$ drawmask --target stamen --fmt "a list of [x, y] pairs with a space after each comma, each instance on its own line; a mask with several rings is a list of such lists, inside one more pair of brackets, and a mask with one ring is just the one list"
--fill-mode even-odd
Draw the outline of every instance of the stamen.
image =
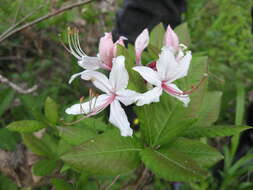
[[84, 55], [86, 55], [84, 51], [82, 49], [80, 45], [79, 34], [79, 29], [76, 34], [77, 42], [77, 44], [81, 53]]
[[79, 32], [77, 28], [72, 29], [68, 28], [68, 41], [69, 47], [68, 51], [73, 55], [79, 60], [80, 60], [84, 57], [87, 56], [82, 49], [80, 45], [79, 34]]
[[83, 113], [81, 112], [85, 113], [83, 109], [81, 104], [82, 104], [84, 100], [84, 96], [83, 95], [80, 99], [80, 112]]
[[77, 54], [73, 48], [72, 43], [72, 39], [71, 35], [72, 37], [72, 32], [69, 32], [68, 35], [68, 42], [70, 51], [72, 55], [73, 55], [78, 59], [80, 59], [80, 56]]
[[202, 84], [204, 84], [204, 83], [208, 77], [208, 74], [206, 73], [205, 72], [201, 80], [197, 86], [194, 86], [194, 84], [191, 88], [191, 90], [185, 91], [181, 94], [183, 95], [187, 95], [191, 94], [198, 89], [199, 89]]

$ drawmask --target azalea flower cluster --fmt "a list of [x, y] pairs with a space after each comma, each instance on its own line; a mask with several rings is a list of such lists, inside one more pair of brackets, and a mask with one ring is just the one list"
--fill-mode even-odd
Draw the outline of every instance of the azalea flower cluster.
[[[149, 33], [146, 28], [136, 39], [135, 44], [136, 66], [132, 68], [142, 76], [146, 83], [150, 88], [147, 92], [143, 93], [136, 92], [132, 90], [127, 89], [129, 78], [128, 72], [125, 67], [125, 57], [121, 55], [117, 57], [117, 45], [121, 45], [124, 46], [125, 37], [120, 37], [114, 44], [113, 42], [111, 33], [106, 33], [105, 36], [100, 39], [99, 48], [99, 54], [95, 57], [87, 56], [81, 48], [77, 31], [73, 34], [69, 35], [69, 51], [77, 58], [79, 66], [80, 66], [86, 70], [71, 76], [69, 83], [70, 83], [77, 77], [81, 76], [81, 79], [92, 82], [94, 86], [103, 92], [103, 94], [91, 97], [89, 101], [83, 103], [75, 104], [66, 109], [66, 113], [74, 115], [84, 114], [88, 117], [95, 115], [99, 113], [109, 106], [110, 106], [110, 112], [109, 121], [120, 130], [122, 136], [132, 136], [133, 132], [124, 110], [121, 106], [121, 103], [127, 106], [135, 103], [138, 106], [140, 106], [154, 102], [159, 102], [159, 99], [163, 92], [163, 91], [174, 97], [183, 103], [186, 107], [190, 101], [189, 95], [178, 88], [173, 82], [186, 76], [188, 72], [192, 56], [185, 45], [179, 43], [178, 35], [168, 26], [164, 38], [164, 45], [161, 50], [158, 60], [153, 61], [145, 66], [141, 64], [141, 57], [143, 52], [149, 43]], [[98, 71], [98, 69], [101, 69], [109, 71], [109, 77]]]

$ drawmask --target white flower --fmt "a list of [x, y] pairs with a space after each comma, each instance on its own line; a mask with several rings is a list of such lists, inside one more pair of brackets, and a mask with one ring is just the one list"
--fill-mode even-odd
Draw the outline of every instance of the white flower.
[[140, 95], [138, 99], [137, 104], [139, 107], [145, 104], [149, 104], [152, 102], [158, 102], [163, 90], [167, 93], [176, 98], [184, 103], [184, 106], [187, 106], [190, 101], [189, 96], [180, 90], [173, 82], [178, 79], [185, 77], [187, 75], [191, 60], [192, 56], [190, 51], [186, 52], [185, 56], [178, 60], [176, 60], [175, 56], [170, 47], [163, 47], [161, 53], [157, 62], [156, 67], [157, 71], [154, 70], [146, 66], [135, 66], [133, 69], [139, 73], [147, 82], [155, 86], [155, 87], [145, 93]]
[[87, 70], [82, 73], [81, 78], [85, 80], [91, 80], [94, 85], [99, 89], [105, 93], [92, 99], [91, 101], [80, 104], [76, 104], [67, 109], [66, 108], [66, 113], [75, 115], [76, 114], [87, 114], [87, 116], [91, 116], [96, 114], [100, 112], [110, 105], [110, 114], [109, 121], [118, 128], [119, 128], [122, 136], [132, 136], [133, 132], [134, 131], [130, 128], [130, 124], [127, 118], [127, 116], [120, 104], [120, 102], [127, 106], [135, 102], [139, 94], [131, 90], [126, 89], [128, 84], [129, 77], [126, 69], [124, 63], [125, 59], [124, 56], [119, 56], [113, 60], [113, 65], [110, 74], [109, 79], [103, 74], [96, 71]]

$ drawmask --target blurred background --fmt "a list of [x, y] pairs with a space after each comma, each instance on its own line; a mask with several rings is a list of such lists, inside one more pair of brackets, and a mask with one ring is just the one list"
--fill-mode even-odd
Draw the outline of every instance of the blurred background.
[[[42, 110], [45, 99], [49, 96], [59, 103], [62, 116], [65, 108], [74, 101], [87, 94], [87, 90], [80, 80], [75, 80], [71, 86], [68, 84], [69, 76], [83, 70], [76, 63], [75, 58], [66, 51], [62, 44], [67, 44], [67, 27], [75, 27], [79, 29], [81, 44], [87, 55], [95, 56], [96, 54], [100, 37], [106, 32], [112, 31], [115, 25], [115, 14], [122, 6], [123, 0], [94, 1], [86, 5], [79, 6], [26, 28], [9, 36], [10, 32], [49, 13], [76, 2], [67, 0], [0, 0], [0, 75], [25, 90], [38, 86], [26, 94], [17, 92], [1, 78], [0, 89], [0, 190], [15, 190], [25, 186], [22, 190], [36, 189], [43, 190], [52, 189], [52, 185], [36, 183], [36, 178], [30, 174], [25, 177], [19, 176], [20, 170], [26, 170], [21, 164], [29, 164], [31, 157], [22, 153], [25, 149], [18, 134], [9, 131], [3, 128], [12, 121], [34, 118], [35, 110]], [[253, 115], [253, 79], [253, 52], [252, 23], [252, 10], [253, 4], [252, 0], [192, 0], [187, 2], [187, 10], [182, 16], [182, 21], [187, 22], [191, 37], [191, 51], [209, 57], [209, 85], [212, 90], [219, 90], [223, 92], [221, 110], [218, 124], [234, 124], [236, 120], [236, 112], [241, 112], [243, 116], [242, 120], [244, 124], [252, 125]], [[214, 168], [214, 175], [201, 184], [183, 184], [179, 186], [155, 179], [149, 189], [217, 189], [221, 186], [225, 189], [253, 189], [252, 172], [253, 174], [252, 158], [246, 157], [253, 152], [253, 137], [248, 130], [241, 140], [239, 150], [235, 156], [226, 154], [231, 139], [216, 139], [213, 143], [225, 156], [225, 168], [222, 163]], [[241, 102], [240, 110], [236, 104], [236, 100]], [[82, 189], [96, 189], [95, 184], [94, 187], [87, 187]], [[238, 159], [245, 159], [238, 164]], [[117, 189], [117, 185], [113, 188]]]

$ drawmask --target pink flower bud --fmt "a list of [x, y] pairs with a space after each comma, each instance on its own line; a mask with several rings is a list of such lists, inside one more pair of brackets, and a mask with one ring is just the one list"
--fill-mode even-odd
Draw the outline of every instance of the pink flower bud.
[[164, 41], [166, 46], [172, 47], [173, 49], [178, 50], [179, 46], [179, 40], [177, 35], [172, 29], [169, 24], [166, 31], [166, 32]]
[[102, 60], [105, 67], [105, 68], [110, 69], [112, 66], [113, 53], [114, 49], [114, 45], [112, 39], [112, 34], [110, 33], [105, 33], [105, 36], [101, 38], [100, 37], [99, 50], [99, 55], [101, 59]]
[[144, 50], [148, 45], [149, 41], [149, 34], [148, 29], [144, 29], [142, 33], [138, 36], [135, 42], [135, 46], [136, 60], [136, 64], [138, 65], [142, 64], [140, 63], [141, 61], [141, 55]]

